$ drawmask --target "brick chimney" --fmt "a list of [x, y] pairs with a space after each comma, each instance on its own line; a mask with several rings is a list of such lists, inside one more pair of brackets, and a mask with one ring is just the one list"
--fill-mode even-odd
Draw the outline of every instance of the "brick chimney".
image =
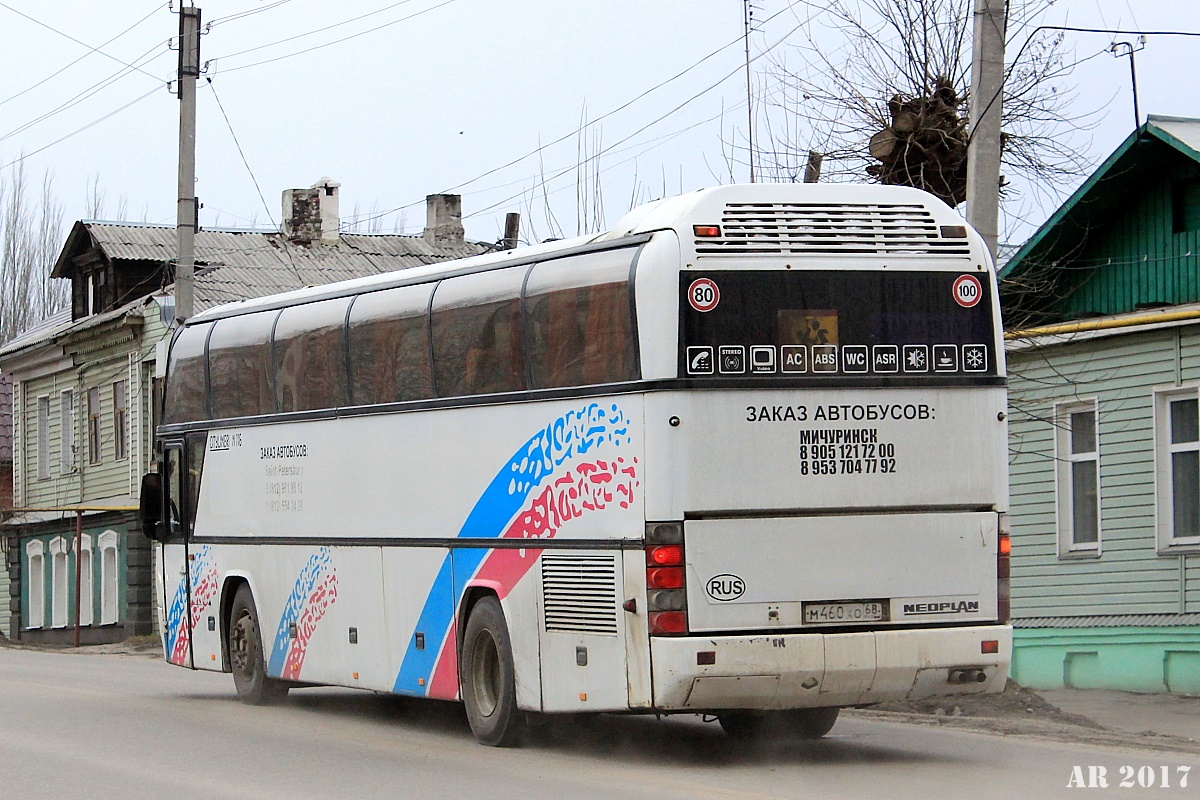
[[461, 196], [454, 194], [436, 194], [427, 196], [427, 222], [423, 234], [424, 240], [432, 245], [442, 247], [465, 246], [465, 233], [462, 223]]
[[306, 245], [314, 243], [335, 244], [339, 241], [339, 183], [325, 176], [308, 189], [284, 189], [282, 200], [283, 233], [293, 243]]

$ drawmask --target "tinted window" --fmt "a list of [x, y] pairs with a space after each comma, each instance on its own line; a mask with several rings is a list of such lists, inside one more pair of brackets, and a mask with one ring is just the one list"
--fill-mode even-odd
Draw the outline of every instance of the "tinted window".
[[277, 312], [272, 311], [226, 318], [216, 322], [209, 344], [209, 376], [214, 418], [250, 416], [275, 412], [270, 379], [272, 373], [269, 342], [271, 331]]
[[628, 281], [632, 260], [637, 250], [622, 249], [559, 259], [537, 265], [532, 270], [526, 288], [526, 334], [529, 340], [530, 369], [533, 388], [565, 387], [633, 380], [637, 377], [631, 299]]
[[999, 365], [994, 349], [990, 277], [986, 273], [874, 270], [689, 271], [681, 274], [681, 331], [680, 374], [684, 376], [816, 378], [838, 376], [851, 380], [881, 376], [915, 379], [995, 376]]
[[273, 352], [278, 411], [285, 412], [331, 408], [347, 404], [343, 324], [350, 299], [335, 299], [286, 308], [280, 314], [274, 333]]
[[186, 327], [179, 333], [172, 346], [168, 364], [164, 403], [163, 424], [169, 424], [207, 419], [204, 351], [206, 339], [213, 323], [208, 323]]
[[429, 299], [433, 284], [404, 287], [362, 295], [355, 300], [350, 316], [349, 333], [350, 364], [354, 403], [360, 405], [423, 399], [432, 396], [428, 320], [427, 315]]
[[432, 325], [436, 389], [439, 396], [456, 396], [525, 390], [524, 359], [521, 329], [519, 296], [526, 268], [517, 267], [491, 272], [479, 273], [441, 281], [435, 293], [432, 315]]

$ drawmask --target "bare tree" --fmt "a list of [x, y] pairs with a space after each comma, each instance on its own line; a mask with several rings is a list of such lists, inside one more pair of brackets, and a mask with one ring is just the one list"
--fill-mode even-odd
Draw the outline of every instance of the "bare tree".
[[[769, 178], [800, 181], [812, 150], [824, 155], [822, 178], [835, 181], [868, 180], [923, 187], [955, 205], [964, 198], [969, 109], [976, 99], [969, 96], [973, 0], [833, 0], [827, 12], [806, 28], [803, 43], [772, 57], [757, 158]], [[1062, 85], [1074, 63], [1061, 35], [1039, 33], [1007, 68], [1002, 109], [1002, 166], [1012, 177], [1020, 176], [1036, 193], [1047, 189], [1055, 196], [1087, 166], [1083, 153], [1071, 145], [1069, 133], [1085, 126], [1089, 116], [1072, 111], [1073, 88]], [[1011, 59], [1032, 34], [1037, 19], [1054, 0], [1014, 0], [1008, 5], [1007, 46]], [[1001, 192], [1005, 200], [1018, 194], [1010, 187]], [[993, 98], [978, 98], [985, 105]]]
[[0, 173], [0, 343], [6, 342], [38, 321], [65, 306], [69, 298], [69, 282], [49, 278], [59, 252], [63, 231], [64, 209], [54, 196], [52, 175], [48, 172], [44, 173], [39, 196], [31, 196], [23, 161], [18, 161], [7, 176]]

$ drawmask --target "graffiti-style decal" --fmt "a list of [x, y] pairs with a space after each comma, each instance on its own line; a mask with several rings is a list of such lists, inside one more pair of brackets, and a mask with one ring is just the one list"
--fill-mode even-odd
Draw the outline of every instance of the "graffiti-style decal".
[[[309, 642], [319, 622], [337, 599], [337, 578], [329, 548], [322, 547], [311, 557], [299, 575], [285, 605], [272, 646], [267, 671], [270, 676], [294, 680], [299, 679]], [[296, 633], [295, 638], [290, 635], [294, 624]]]
[[[577, 464], [554, 476], [567, 462], [610, 446], [616, 449], [631, 442], [629, 420], [618, 406], [593, 403], [579, 410], [567, 413], [530, 438], [501, 469], [478, 500], [458, 533], [459, 538], [553, 539], [561, 525], [580, 516], [616, 505], [622, 508], [631, 507], [637, 486], [637, 459], [609, 458]], [[491, 581], [500, 587], [500, 598], [506, 596], [537, 560], [541, 549], [461, 550], [444, 560], [419, 619], [416, 630], [440, 632], [441, 640], [436, 648], [418, 650], [410, 641], [394, 686], [395, 692], [453, 699], [457, 694], [457, 671], [453, 612], [470, 577]], [[457, 582], [452, 578], [455, 569], [461, 574]]]
[[[165, 655], [170, 664], [186, 665], [191, 637], [204, 612], [216, 597], [218, 590], [217, 572], [212, 559], [211, 547], [204, 545], [190, 555], [190, 564], [186, 581], [182, 575], [167, 613], [167, 635], [165, 645]], [[187, 596], [189, 581], [191, 588], [191, 615], [187, 615]]]

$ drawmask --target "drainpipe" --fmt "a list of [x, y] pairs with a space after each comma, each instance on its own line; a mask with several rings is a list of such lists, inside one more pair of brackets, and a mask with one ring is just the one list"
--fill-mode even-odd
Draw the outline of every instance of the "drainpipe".
[[76, 557], [75, 568], [75, 612], [74, 645], [77, 649], [80, 645], [81, 628], [80, 623], [81, 599], [81, 566], [82, 544], [82, 524], [83, 510], [76, 510], [76, 534], [75, 553]]

